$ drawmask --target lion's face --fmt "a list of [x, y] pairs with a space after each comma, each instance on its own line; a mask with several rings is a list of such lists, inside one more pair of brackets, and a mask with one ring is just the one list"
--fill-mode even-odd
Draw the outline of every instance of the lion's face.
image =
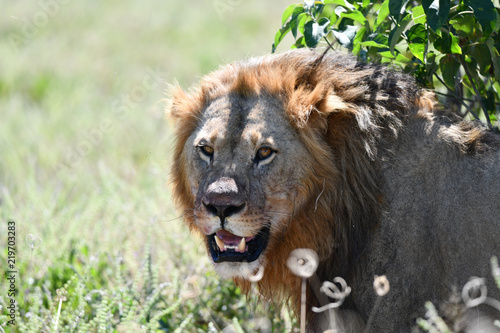
[[226, 95], [218, 98], [205, 107], [199, 118], [197, 127], [186, 141], [183, 150], [185, 162], [185, 176], [188, 181], [193, 203], [191, 225], [204, 235], [207, 249], [219, 274], [227, 278], [243, 276], [248, 270], [252, 271], [266, 263], [266, 253], [270, 248], [278, 246], [285, 232], [294, 210], [304, 168], [309, 163], [305, 148], [292, 128], [280, 103], [271, 97], [257, 96], [243, 98], [239, 96]]

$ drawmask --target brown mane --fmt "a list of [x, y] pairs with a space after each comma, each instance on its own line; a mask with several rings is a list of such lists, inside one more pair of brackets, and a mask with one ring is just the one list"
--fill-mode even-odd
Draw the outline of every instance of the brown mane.
[[[172, 97], [171, 115], [179, 120], [172, 175], [177, 203], [187, 211], [193, 206], [189, 194], [182, 152], [186, 139], [196, 128], [198, 118], [206, 105], [221, 96], [232, 94], [243, 96], [266, 94], [274, 97], [281, 102], [292, 124], [315, 161], [309, 168], [308, 182], [303, 185], [288, 230], [279, 245], [268, 249], [270, 254], [264, 276], [257, 286], [264, 297], [278, 301], [285, 300], [291, 292], [291, 301], [296, 306], [300, 299], [299, 279], [286, 268], [286, 261], [291, 251], [297, 248], [311, 248], [317, 252], [321, 262], [317, 275], [322, 282], [340, 276], [350, 279], [357, 273], [356, 268], [371, 234], [378, 226], [384, 205], [384, 198], [380, 188], [380, 158], [390, 153], [389, 147], [398, 137], [408, 119], [426, 119], [432, 117], [434, 102], [432, 94], [421, 90], [412, 79], [387, 67], [357, 63], [351, 56], [328, 53], [321, 62], [316, 62], [318, 54], [308, 51], [295, 51], [276, 57], [270, 56], [228, 66], [209, 75], [199, 86], [188, 94], [177, 88]], [[464, 154], [479, 148], [482, 133], [477, 127], [464, 128], [460, 136]], [[244, 289], [249, 290], [249, 282], [237, 280]], [[310, 304], [318, 304], [310, 291]], [[286, 291], [281, 286], [288, 286]]]

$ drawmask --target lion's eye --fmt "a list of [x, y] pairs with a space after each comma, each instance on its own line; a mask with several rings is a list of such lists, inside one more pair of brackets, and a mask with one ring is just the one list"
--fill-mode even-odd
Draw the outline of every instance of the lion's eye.
[[267, 147], [261, 147], [257, 152], [256, 157], [256, 161], [261, 161], [266, 159], [270, 157], [274, 152], [271, 148]]
[[205, 155], [211, 158], [212, 157], [213, 157], [214, 152], [214, 148], [210, 146], [206, 145], [202, 145], [200, 146], [199, 147], [200, 151]]

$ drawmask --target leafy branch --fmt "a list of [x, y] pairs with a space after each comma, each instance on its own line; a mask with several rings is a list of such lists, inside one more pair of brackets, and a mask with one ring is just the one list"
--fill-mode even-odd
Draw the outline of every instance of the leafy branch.
[[478, 0], [440, 1], [426, 0], [422, 1], [386, 0], [382, 2], [343, 0], [322, 0], [289, 5], [282, 14], [282, 26], [276, 33], [272, 49], [274, 53], [285, 36], [291, 32], [295, 40], [291, 48], [317, 47], [324, 43], [333, 48], [346, 49], [364, 61], [386, 63], [401, 67], [405, 72], [412, 73], [420, 84], [443, 94], [454, 96], [462, 107], [476, 119], [482, 119], [489, 128], [498, 127], [498, 116], [500, 116], [500, 9], [490, 0]]

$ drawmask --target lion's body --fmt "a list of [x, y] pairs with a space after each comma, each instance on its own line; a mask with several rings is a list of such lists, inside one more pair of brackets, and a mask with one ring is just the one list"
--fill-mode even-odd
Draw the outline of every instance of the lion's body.
[[[174, 191], [179, 206], [187, 212], [186, 219], [191, 229], [205, 236], [217, 271], [224, 276], [233, 278], [245, 288], [249, 284], [242, 277], [262, 266], [265, 272], [258, 284], [263, 295], [276, 301], [290, 298], [296, 305], [300, 297], [299, 279], [286, 268], [286, 259], [294, 248], [311, 248], [318, 253], [320, 262], [316, 275], [322, 282], [341, 275], [354, 290], [343, 306], [358, 313], [364, 321], [368, 320], [376, 299], [373, 289], [373, 275], [386, 275], [392, 288], [381, 302], [370, 326], [373, 332], [408, 332], [416, 317], [423, 315], [425, 301], [444, 302], [472, 276], [485, 277], [491, 295], [500, 296], [493, 284], [489, 268], [490, 256], [500, 253], [500, 138], [472, 124], [454, 124], [445, 117], [434, 115], [432, 95], [419, 90], [411, 79], [404, 75], [379, 66], [357, 64], [352, 58], [335, 53], [326, 55], [320, 62], [314, 51], [296, 51], [227, 66], [207, 77], [199, 88], [188, 95], [180, 90], [175, 91], [170, 112], [178, 121], [177, 140], [173, 169]], [[309, 290], [309, 307], [322, 304], [313, 283]], [[318, 331], [322, 321], [309, 312], [310, 331]]]
[[[400, 332], [402, 323], [423, 316], [423, 305], [426, 300], [442, 306], [444, 301], [448, 301], [454, 289], [460, 293], [466, 282], [473, 276], [486, 278], [490, 295], [498, 299], [499, 293], [493, 282], [489, 263], [491, 256], [500, 254], [500, 204], [494, 203], [489, 199], [500, 191], [500, 155], [497, 148], [480, 153], [476, 152], [466, 155], [460, 154], [456, 141], [462, 133], [454, 126], [444, 126], [434, 121], [416, 121], [408, 123], [393, 151], [393, 157], [382, 163], [382, 192], [387, 200], [380, 226], [366, 250], [366, 271], [358, 276], [359, 283], [366, 286], [374, 274], [384, 274], [390, 279], [391, 291], [384, 300], [373, 326], [373, 332]], [[374, 300], [373, 291], [364, 287], [358, 296], [354, 290], [354, 300], [365, 317], [370, 313]], [[449, 316], [452, 322], [460, 319]], [[480, 332], [471, 327], [469, 332]], [[498, 141], [492, 145], [498, 147]]]

